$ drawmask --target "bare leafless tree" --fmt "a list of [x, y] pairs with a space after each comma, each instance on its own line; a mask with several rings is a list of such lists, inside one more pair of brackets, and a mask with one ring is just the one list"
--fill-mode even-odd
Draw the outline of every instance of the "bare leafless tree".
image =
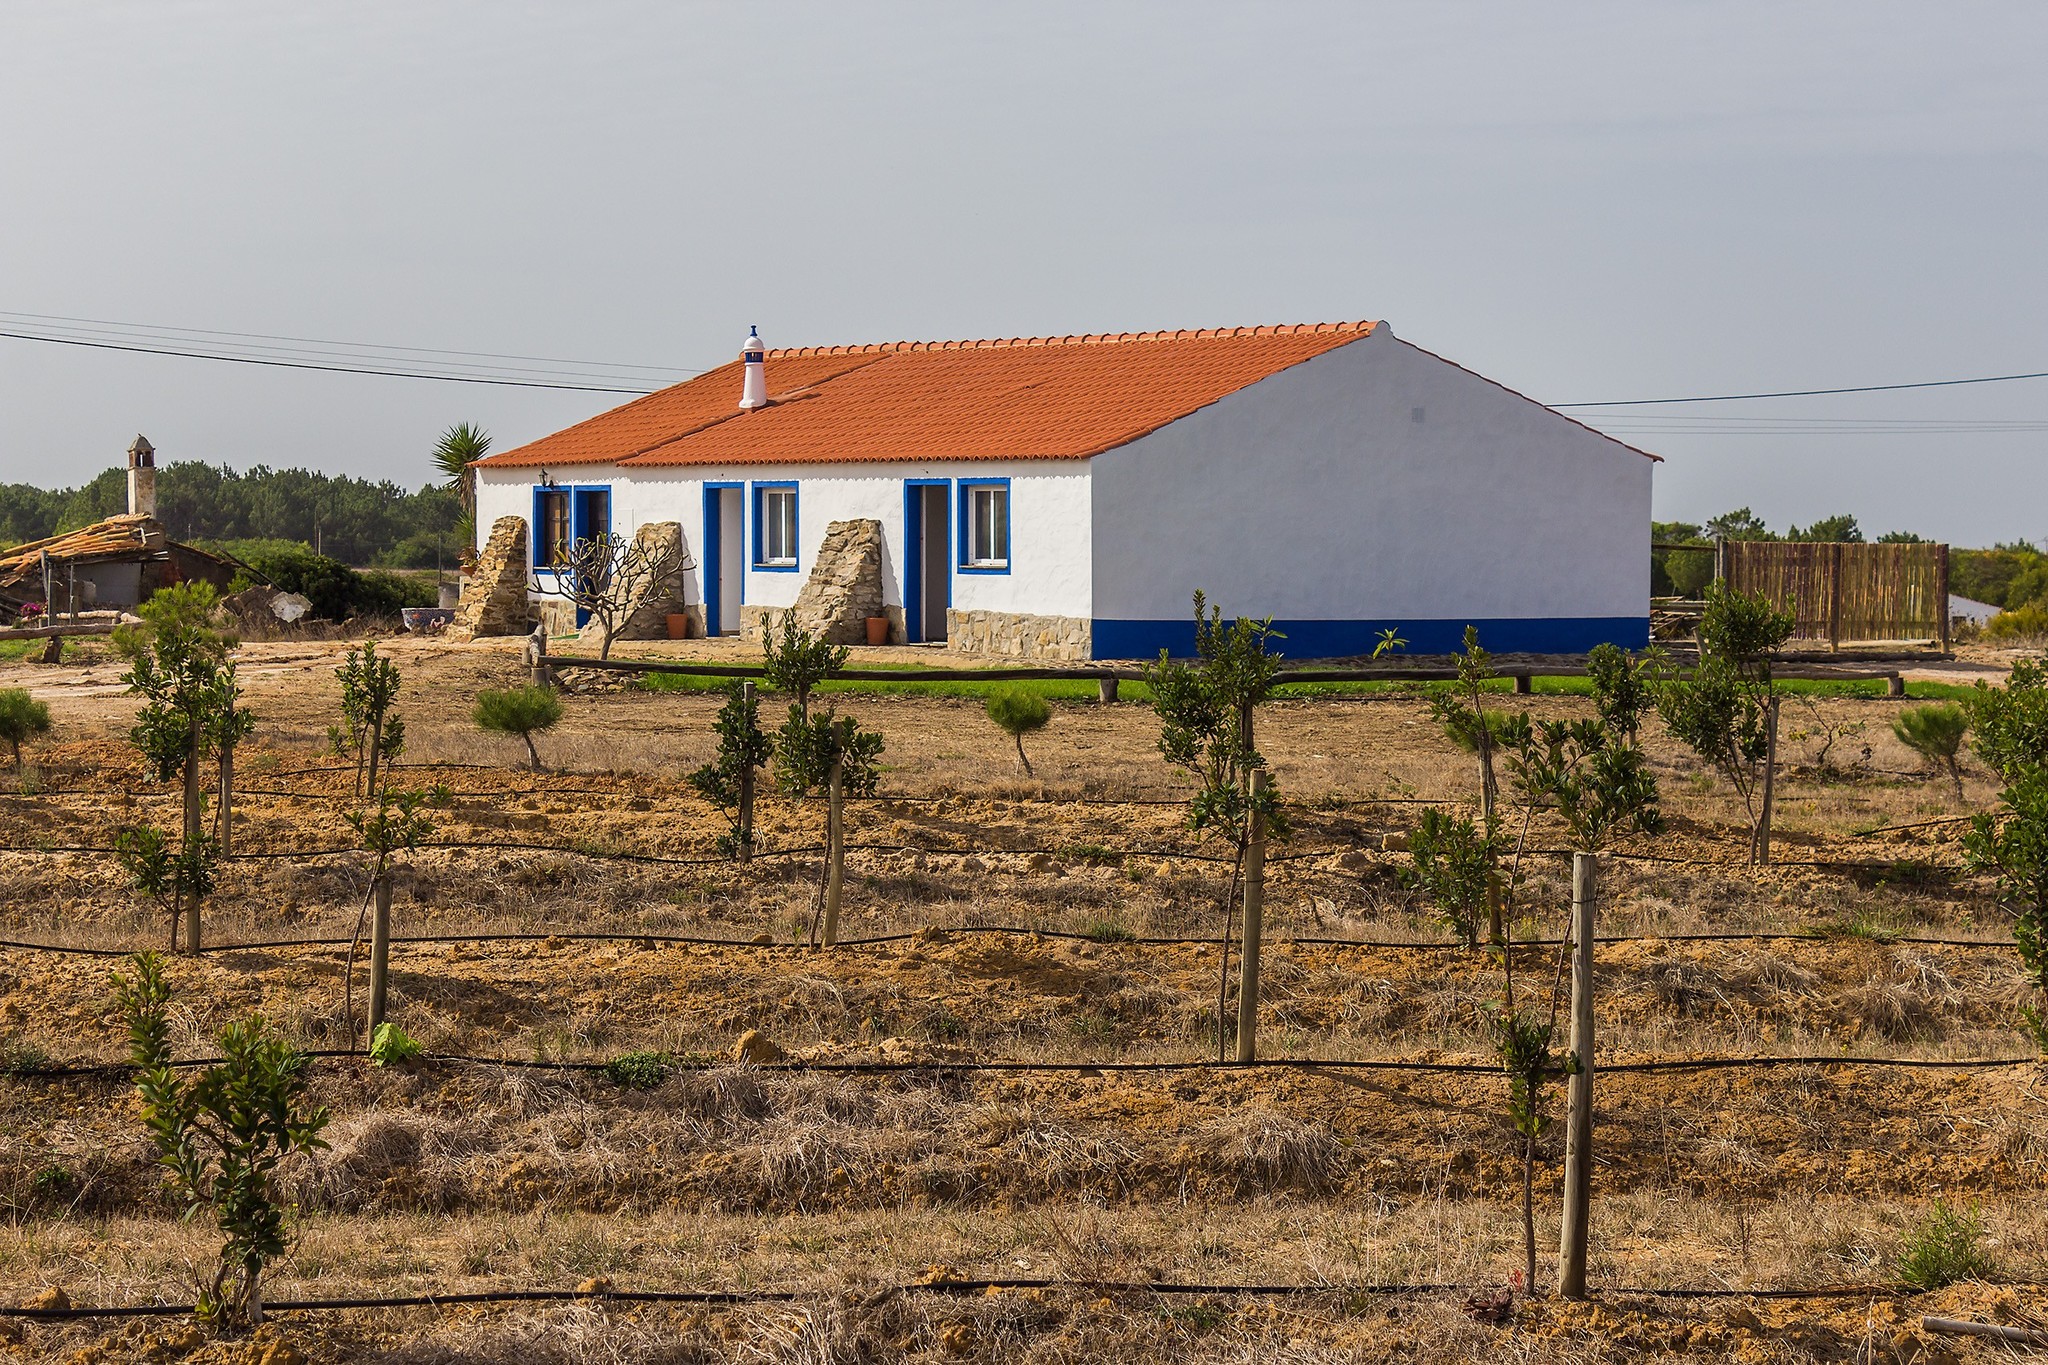
[[535, 592], [565, 598], [599, 627], [600, 658], [607, 658], [615, 637], [652, 588], [694, 567], [678, 538], [647, 534], [644, 529], [631, 538], [610, 532], [577, 540], [566, 549], [546, 580], [536, 573], [533, 583]]

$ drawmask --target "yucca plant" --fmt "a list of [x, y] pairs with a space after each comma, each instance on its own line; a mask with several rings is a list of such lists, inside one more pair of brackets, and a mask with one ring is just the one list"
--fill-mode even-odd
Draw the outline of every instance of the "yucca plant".
[[1955, 703], [1934, 703], [1902, 710], [1893, 722], [1893, 732], [1899, 740], [1920, 755], [1927, 764], [1943, 768], [1951, 776], [1958, 804], [1964, 800], [1959, 758], [1964, 738], [1969, 728], [1969, 715], [1963, 706]]

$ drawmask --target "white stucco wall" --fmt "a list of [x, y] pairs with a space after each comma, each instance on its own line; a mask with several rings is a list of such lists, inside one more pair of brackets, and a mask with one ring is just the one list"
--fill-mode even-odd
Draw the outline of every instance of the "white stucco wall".
[[[1393, 336], [1383, 329], [1264, 380], [1131, 444], [1093, 458], [1094, 604], [1099, 656], [1106, 654], [1103, 622], [1185, 622], [1196, 587], [1225, 611], [1298, 622], [1369, 622], [1401, 627], [1416, 652], [1437, 650], [1447, 623], [1475, 622], [1627, 620], [1647, 627], [1652, 460]], [[1639, 646], [1633, 628], [1591, 628]], [[1510, 649], [1516, 630], [1501, 626], [1494, 633]]]
[[[1009, 573], [953, 572], [952, 605], [959, 609], [1086, 617], [1089, 611], [1091, 558], [1089, 472], [1083, 460], [1002, 463], [945, 462], [857, 465], [745, 465], [715, 468], [567, 466], [549, 470], [564, 488], [609, 484], [612, 495], [612, 530], [627, 535], [646, 522], [680, 521], [688, 550], [699, 567], [691, 572], [686, 591], [690, 603], [702, 603], [705, 589], [703, 491], [706, 482], [745, 482], [748, 486], [743, 520], [752, 538], [751, 486], [757, 481], [798, 483], [798, 558], [795, 573], [756, 569], [751, 542], [746, 555], [744, 600], [747, 605], [789, 606], [799, 594], [830, 521], [870, 518], [882, 522], [885, 548], [884, 593], [887, 604], [902, 606], [906, 479], [946, 479], [955, 535], [959, 535], [957, 485], [961, 479], [1009, 478], [1011, 565]], [[476, 513], [480, 538], [501, 515], [530, 518], [537, 469], [479, 469]]]

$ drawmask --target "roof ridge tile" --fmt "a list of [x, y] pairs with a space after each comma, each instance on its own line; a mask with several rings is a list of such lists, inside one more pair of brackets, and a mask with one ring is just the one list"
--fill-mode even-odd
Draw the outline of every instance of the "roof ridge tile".
[[766, 351], [768, 360], [849, 355], [877, 355], [901, 352], [946, 351], [1077, 345], [1085, 346], [1277, 336], [1358, 333], [1369, 332], [1376, 324], [1371, 319], [1133, 332], [922, 340], [907, 339], [877, 342], [776, 348]]

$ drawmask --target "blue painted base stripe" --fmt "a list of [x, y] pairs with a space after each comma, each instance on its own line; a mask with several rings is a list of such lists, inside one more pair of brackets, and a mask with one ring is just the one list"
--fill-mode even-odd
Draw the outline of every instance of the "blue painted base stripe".
[[[1439, 655], [1461, 651], [1467, 620], [1392, 620], [1276, 620], [1272, 625], [1287, 638], [1272, 643], [1271, 649], [1282, 657], [1301, 660], [1369, 655], [1390, 625], [1408, 642], [1402, 654]], [[1482, 619], [1468, 622], [1478, 629], [1481, 646], [1495, 653], [1580, 654], [1604, 642], [1635, 650], [1649, 644], [1649, 620], [1645, 617], [1577, 617]], [[1194, 624], [1190, 617], [1174, 620], [1094, 620], [1092, 624], [1092, 657], [1096, 659], [1155, 659], [1163, 647], [1175, 658], [1194, 655]]]

